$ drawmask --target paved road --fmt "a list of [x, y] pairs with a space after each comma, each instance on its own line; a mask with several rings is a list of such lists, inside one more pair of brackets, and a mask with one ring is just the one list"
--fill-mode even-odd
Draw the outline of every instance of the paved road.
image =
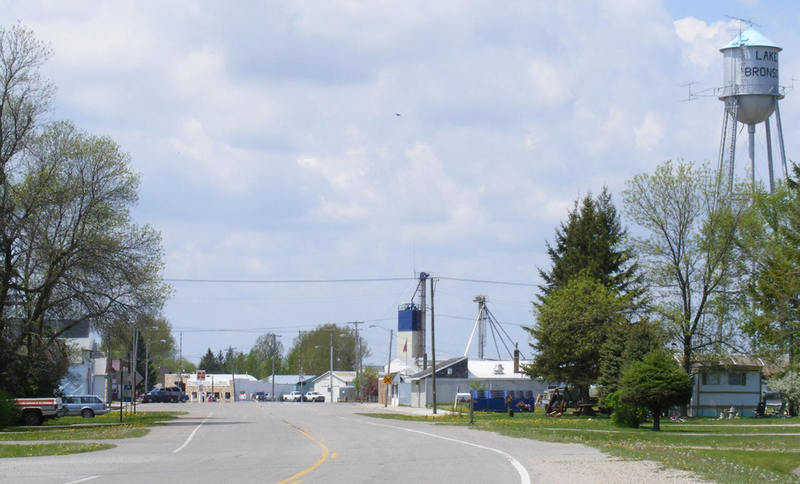
[[144, 438], [114, 440], [117, 448], [93, 453], [64, 456], [0, 459], [0, 482], [27, 483], [184, 483], [348, 483], [398, 482], [423, 483], [522, 483], [558, 480], [564, 465], [577, 466], [583, 471], [572, 472], [572, 482], [641, 482], [633, 473], [623, 480], [625, 463], [611, 463], [607, 457], [588, 447], [509, 438], [463, 427], [435, 426], [429, 423], [378, 419], [362, 416], [359, 412], [383, 410], [379, 407], [354, 404], [241, 402], [234, 404], [146, 405], [147, 409], [182, 409], [190, 414], [163, 426], [156, 427]]

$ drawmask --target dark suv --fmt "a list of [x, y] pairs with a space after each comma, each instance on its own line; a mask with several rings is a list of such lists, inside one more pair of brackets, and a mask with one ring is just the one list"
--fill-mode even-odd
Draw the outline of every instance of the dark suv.
[[188, 396], [182, 392], [179, 387], [168, 387], [166, 388], [162, 389], [168, 393], [169, 397], [167, 401], [172, 402], [170, 403], [184, 402], [188, 400]]
[[147, 393], [142, 396], [142, 403], [146, 403], [161, 402], [161, 403], [170, 401], [170, 394], [162, 389], [154, 389]]

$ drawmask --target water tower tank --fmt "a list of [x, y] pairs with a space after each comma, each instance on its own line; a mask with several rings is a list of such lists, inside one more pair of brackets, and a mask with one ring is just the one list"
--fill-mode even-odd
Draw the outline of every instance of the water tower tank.
[[736, 97], [738, 101], [737, 121], [747, 124], [754, 124], [763, 122], [773, 113], [777, 100], [782, 98], [779, 87], [779, 71], [778, 54], [782, 49], [754, 29], [749, 28], [740, 34], [720, 50], [724, 55], [724, 83], [720, 100]]

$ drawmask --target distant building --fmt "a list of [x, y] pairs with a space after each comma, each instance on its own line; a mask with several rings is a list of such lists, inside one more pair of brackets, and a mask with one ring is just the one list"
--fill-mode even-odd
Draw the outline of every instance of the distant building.
[[[329, 371], [313, 379], [313, 390], [325, 396], [325, 403], [333, 403], [341, 401], [351, 401], [355, 400], [355, 389], [354, 382], [356, 375], [356, 371], [334, 371], [331, 379], [331, 372]], [[331, 388], [331, 380], [333, 381], [333, 388]]]
[[197, 373], [166, 373], [164, 377], [164, 387], [182, 386], [190, 401], [197, 402], [207, 401], [212, 396], [216, 401], [229, 402], [250, 399], [250, 395], [258, 391], [263, 391], [262, 384], [252, 376], [247, 374], [233, 374], [228, 373], [218, 374], [205, 374], [205, 379], [197, 379]]
[[[445, 404], [454, 402], [457, 393], [470, 391], [474, 387], [481, 387], [486, 390], [509, 390], [529, 392], [534, 396], [547, 389], [547, 383], [540, 380], [532, 379], [526, 374], [514, 371], [514, 360], [472, 360], [464, 356], [436, 362], [436, 382], [437, 404]], [[424, 370], [410, 373], [416, 368], [410, 365], [406, 366], [403, 361], [394, 360], [391, 364], [392, 384], [389, 404], [394, 405], [409, 405], [413, 407], [425, 407], [432, 404], [432, 365]], [[379, 402], [383, 403], [385, 396], [385, 384], [380, 378], [378, 392]], [[520, 367], [531, 363], [528, 361], [520, 361]]]
[[[315, 376], [311, 375], [275, 375], [275, 399], [280, 400], [283, 395], [291, 393], [293, 391], [298, 391], [305, 393], [312, 389]], [[265, 393], [272, 394], [272, 377], [271, 375], [259, 381], [266, 385]]]

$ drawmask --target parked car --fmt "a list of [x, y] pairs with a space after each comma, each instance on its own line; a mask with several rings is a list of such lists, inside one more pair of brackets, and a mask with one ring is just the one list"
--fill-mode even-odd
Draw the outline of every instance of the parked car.
[[172, 403], [183, 402], [188, 401], [188, 396], [184, 393], [182, 391], [179, 387], [168, 387], [163, 389], [165, 391], [169, 394], [168, 401]]
[[170, 402], [171, 397], [169, 393], [162, 389], [154, 389], [147, 393], [142, 396], [142, 403], [163, 403]]
[[320, 394], [315, 391], [310, 391], [305, 394], [305, 401], [316, 402], [323, 402], [325, 401], [325, 397], [321, 394]]
[[292, 391], [291, 393], [283, 395], [282, 399], [284, 400], [282, 401], [290, 401], [297, 402], [304, 401], [304, 395], [299, 391]]
[[109, 412], [109, 407], [101, 398], [96, 395], [69, 395], [63, 398], [63, 405], [66, 410], [66, 415], [75, 416], [79, 415], [85, 418], [92, 418], [96, 415], [102, 415]]
[[256, 401], [271, 401], [271, 399], [269, 393], [261, 392], [255, 392], [253, 395], [253, 400]]

